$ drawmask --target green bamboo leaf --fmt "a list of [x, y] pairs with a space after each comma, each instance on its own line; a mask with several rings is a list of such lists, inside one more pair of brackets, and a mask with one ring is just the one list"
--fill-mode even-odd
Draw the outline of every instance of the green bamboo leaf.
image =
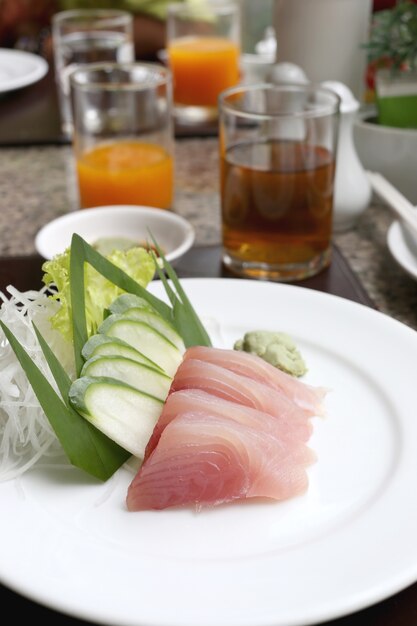
[[161, 268], [157, 263], [157, 259], [155, 254], [153, 254], [155, 260], [156, 268], [157, 273], [159, 278], [163, 284], [166, 293], [170, 301], [172, 306], [173, 306], [178, 299], [174, 291], [171, 287], [167, 279], [166, 273]]
[[[73, 409], [65, 404], [47, 379], [25, 350], [17, 339], [4, 323], [0, 321], [1, 326], [29, 381], [45, 414], [56, 434], [70, 462], [75, 466], [85, 471], [92, 476], [105, 481], [129, 458], [130, 454], [95, 428]], [[66, 387], [66, 380], [59, 373], [60, 386]], [[42, 347], [47, 343], [42, 338]], [[52, 359], [53, 368], [56, 369]], [[40, 336], [38, 330], [36, 335]]]
[[72, 381], [54, 354], [34, 323], [33, 325], [37, 338], [50, 370], [58, 387], [63, 400], [68, 409], [70, 406], [68, 399], [68, 394]]
[[176, 292], [171, 288], [154, 255], [156, 269], [162, 281], [172, 307], [152, 294], [103, 256], [78, 235], [74, 233], [71, 244], [70, 266], [71, 299], [73, 326], [74, 350], [77, 374], [79, 376], [83, 365], [82, 349], [88, 338], [87, 326], [85, 314], [85, 292], [84, 271], [85, 263], [88, 263], [106, 278], [125, 291], [142, 297], [158, 311], [162, 317], [174, 326], [182, 336], [186, 346], [195, 345], [211, 345], [210, 338], [181, 286], [180, 282], [170, 263], [166, 259], [158, 244], [154, 241], [155, 247], [163, 263], [163, 268], [175, 287]]
[[125, 291], [142, 297], [158, 311], [162, 317], [172, 324], [173, 320], [172, 309], [164, 302], [149, 292], [121, 269], [104, 257], [77, 234], [73, 234], [71, 243], [70, 266], [70, 282], [74, 348], [77, 375], [79, 375], [83, 366], [82, 349], [88, 338], [87, 326], [85, 314], [85, 290], [84, 271], [85, 263], [88, 263], [106, 278]]
[[174, 324], [181, 335], [186, 346], [198, 345], [211, 346], [211, 341], [209, 336], [184, 290], [172, 266], [166, 259], [162, 251], [156, 241], [152, 238], [156, 250], [163, 263], [163, 268], [167, 275], [174, 285], [175, 292], [171, 287], [164, 273], [160, 268], [158, 264], [156, 266], [159, 277], [163, 283], [166, 292], [171, 302], [172, 306]]

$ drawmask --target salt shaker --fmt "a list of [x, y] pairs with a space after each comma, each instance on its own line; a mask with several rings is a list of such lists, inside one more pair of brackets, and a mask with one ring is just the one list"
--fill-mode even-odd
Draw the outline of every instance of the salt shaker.
[[286, 83], [301, 84], [306, 84], [309, 82], [305, 73], [304, 70], [294, 63], [288, 62], [280, 62], [274, 64], [271, 68], [267, 77], [270, 82], [274, 84]]
[[357, 220], [369, 204], [372, 193], [371, 186], [363, 166], [357, 154], [353, 139], [353, 124], [360, 104], [346, 85], [337, 81], [323, 81], [322, 86], [332, 90], [338, 94], [341, 100], [339, 130], [336, 166], [335, 179], [333, 231], [340, 232], [353, 228]]

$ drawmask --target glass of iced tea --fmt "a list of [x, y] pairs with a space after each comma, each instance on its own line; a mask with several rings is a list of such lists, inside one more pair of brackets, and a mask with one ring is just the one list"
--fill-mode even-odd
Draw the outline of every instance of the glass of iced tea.
[[330, 263], [331, 251], [334, 179], [340, 97], [331, 91], [315, 85], [286, 85], [257, 84], [237, 87], [224, 91], [219, 98], [220, 113], [219, 126], [223, 264], [237, 275], [266, 280], [287, 281], [299, 280], [318, 273]]
[[136, 63], [128, 64], [105, 63], [83, 66], [73, 72], [70, 78], [74, 129], [73, 140], [81, 208], [110, 205], [142, 205], [171, 210], [173, 206], [174, 176], [172, 111], [172, 82], [170, 70], [155, 63]]
[[221, 91], [238, 84], [240, 76], [240, 10], [238, 2], [219, 0], [206, 0], [195, 4], [175, 3], [168, 5], [167, 22], [167, 54], [169, 66], [173, 75], [174, 97], [174, 114], [179, 122], [194, 124], [218, 118], [217, 100]]

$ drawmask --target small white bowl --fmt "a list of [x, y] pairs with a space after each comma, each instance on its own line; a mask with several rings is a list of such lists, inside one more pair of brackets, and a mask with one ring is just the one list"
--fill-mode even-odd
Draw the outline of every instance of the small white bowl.
[[184, 218], [170, 211], [150, 207], [129, 205], [114, 205], [77, 210], [58, 217], [41, 228], [35, 238], [35, 248], [41, 256], [48, 260], [61, 253], [70, 246], [73, 233], [76, 233], [93, 246], [98, 240], [109, 239], [127, 239], [142, 244], [152, 241], [151, 235], [163, 251], [166, 258], [172, 264], [188, 251], [195, 241], [195, 232], [193, 226]]
[[379, 172], [401, 191], [413, 205], [417, 204], [417, 186], [416, 182], [417, 164], [417, 129], [407, 129], [383, 126], [376, 122], [375, 111], [367, 112], [356, 120], [353, 131], [354, 141], [358, 156], [364, 168], [371, 171]]

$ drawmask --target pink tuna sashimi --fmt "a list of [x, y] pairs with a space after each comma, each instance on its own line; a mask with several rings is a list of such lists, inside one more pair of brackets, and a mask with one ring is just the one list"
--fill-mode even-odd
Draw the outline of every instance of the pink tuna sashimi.
[[161, 510], [170, 507], [194, 504], [198, 507], [217, 505], [239, 499], [258, 497], [285, 500], [304, 493], [309, 485], [306, 467], [313, 459], [312, 451], [303, 444], [290, 445], [278, 444], [277, 439], [264, 432], [260, 432], [229, 419], [192, 414], [183, 414], [171, 421], [164, 430], [155, 449], [141, 467], [129, 486], [126, 501], [129, 511], [149, 510]]
[[281, 393], [262, 383], [236, 373], [223, 367], [197, 359], [187, 358], [179, 365], [171, 385], [170, 393], [183, 389], [198, 389], [215, 395], [221, 398], [261, 410], [274, 416], [286, 419], [307, 419], [305, 411]]
[[264, 432], [284, 441], [292, 441], [307, 442], [312, 433], [312, 426], [309, 420], [281, 419], [259, 410], [224, 399], [197, 389], [187, 389], [173, 392], [169, 394], [155, 428], [146, 448], [145, 455], [145, 461], [156, 446], [163, 430], [173, 419], [184, 413], [195, 414], [199, 416], [205, 416], [207, 420], [216, 417], [228, 418], [240, 423]]
[[263, 383], [281, 392], [292, 400], [310, 416], [324, 416], [323, 400], [327, 392], [324, 388], [314, 387], [303, 382], [275, 367], [258, 356], [241, 351], [200, 346], [194, 346], [187, 349], [184, 355], [184, 359], [197, 359], [220, 366]]

